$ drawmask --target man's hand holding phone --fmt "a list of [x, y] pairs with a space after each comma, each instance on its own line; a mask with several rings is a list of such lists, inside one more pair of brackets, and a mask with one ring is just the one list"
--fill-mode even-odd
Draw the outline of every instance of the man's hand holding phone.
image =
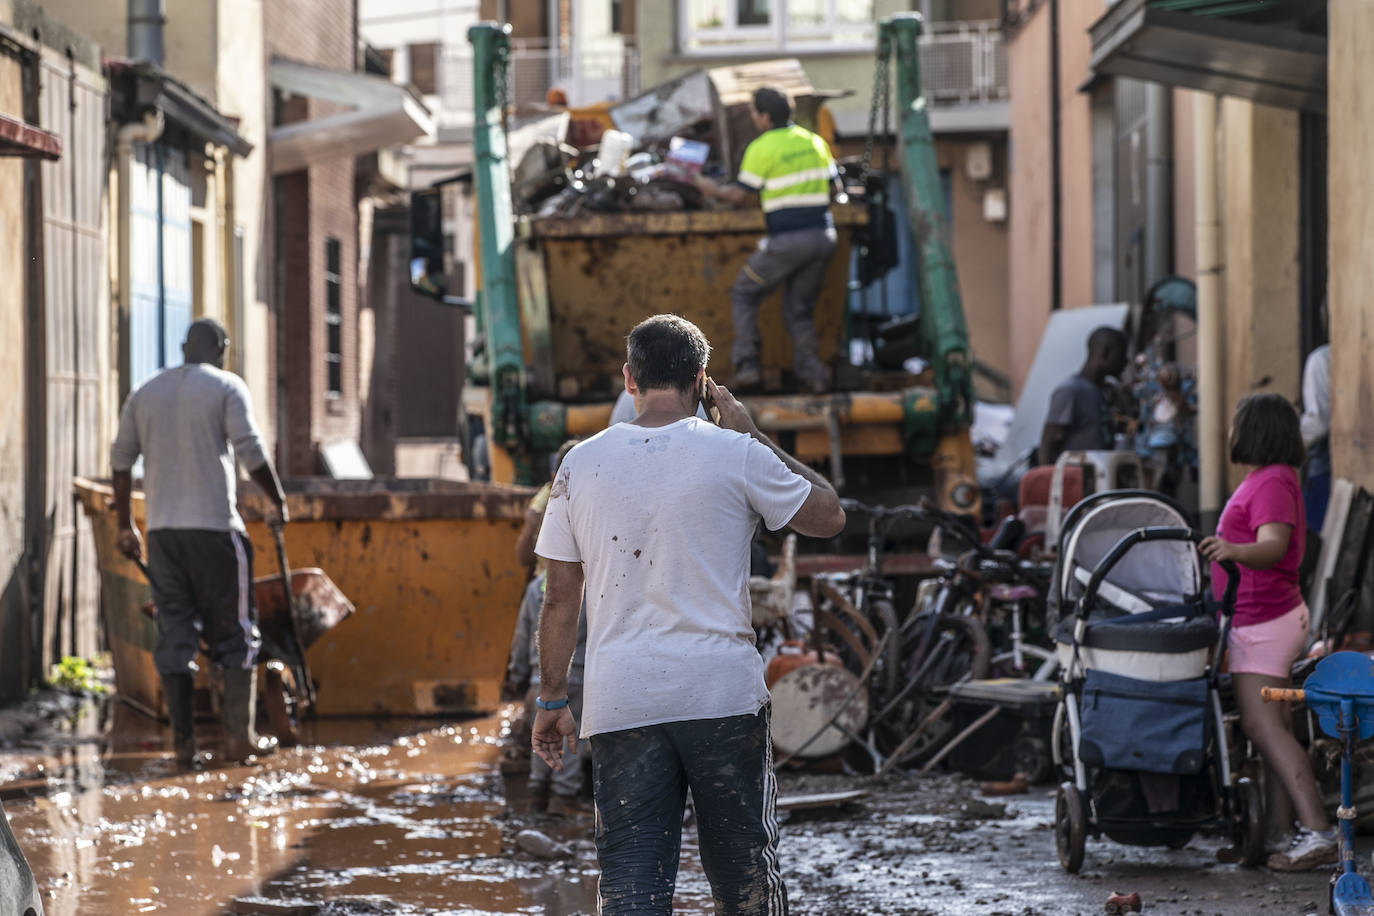
[[710, 421], [717, 425], [721, 425], [720, 411], [715, 405], [708, 388], [711, 380], [703, 374], [699, 391], [699, 399], [702, 410]]
[[704, 392], [702, 401], [713, 421], [719, 426], [749, 435], [754, 435], [756, 427], [746, 408], [724, 387], [718, 385], [707, 376], [703, 381]]

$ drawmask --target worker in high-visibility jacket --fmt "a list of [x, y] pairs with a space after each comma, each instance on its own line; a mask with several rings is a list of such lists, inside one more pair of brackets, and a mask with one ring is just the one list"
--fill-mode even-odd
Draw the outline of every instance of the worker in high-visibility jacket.
[[793, 365], [799, 387], [818, 394], [829, 388], [829, 371], [819, 358], [813, 315], [825, 273], [836, 246], [836, 235], [830, 209], [832, 187], [837, 185], [838, 171], [825, 139], [793, 123], [791, 103], [785, 93], [766, 87], [754, 92], [752, 117], [760, 135], [746, 148], [735, 183], [723, 186], [701, 177], [696, 184], [704, 193], [742, 205], [758, 201], [764, 213], [768, 232], [742, 269], [730, 291], [735, 332], [731, 355], [734, 368], [733, 389], [746, 390], [760, 386], [758, 310], [763, 299], [780, 285], [784, 287], [783, 318], [793, 344]]

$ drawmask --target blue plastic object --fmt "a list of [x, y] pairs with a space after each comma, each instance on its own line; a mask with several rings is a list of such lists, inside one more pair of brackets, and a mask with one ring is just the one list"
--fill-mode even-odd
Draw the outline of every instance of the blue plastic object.
[[1352, 799], [1352, 762], [1357, 741], [1374, 737], [1374, 660], [1361, 653], [1347, 651], [1336, 653], [1322, 660], [1304, 683], [1304, 703], [1316, 714], [1321, 731], [1342, 741], [1341, 784], [1341, 807], [1338, 813], [1340, 832], [1340, 874], [1332, 889], [1331, 907], [1336, 916], [1374, 916], [1374, 896], [1365, 878], [1356, 872], [1353, 823], [1356, 815]]

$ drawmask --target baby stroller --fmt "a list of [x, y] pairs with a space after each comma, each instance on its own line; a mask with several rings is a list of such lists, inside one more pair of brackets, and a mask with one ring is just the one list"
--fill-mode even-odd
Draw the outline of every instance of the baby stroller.
[[1242, 864], [1257, 865], [1264, 853], [1261, 800], [1257, 786], [1246, 778], [1232, 779], [1216, 673], [1234, 605], [1239, 573], [1233, 564], [1224, 564], [1228, 579], [1218, 627], [1215, 604], [1208, 600], [1196, 545], [1199, 539], [1176, 504], [1150, 491], [1121, 490], [1096, 493], [1077, 504], [1064, 521], [1049, 606], [1059, 619], [1054, 632], [1061, 668], [1061, 697], [1055, 714], [1053, 755], [1065, 778], [1058, 791], [1055, 810], [1056, 843], [1061, 866], [1072, 874], [1081, 868], [1088, 834], [1131, 845], [1180, 847], [1198, 832], [1230, 836]]

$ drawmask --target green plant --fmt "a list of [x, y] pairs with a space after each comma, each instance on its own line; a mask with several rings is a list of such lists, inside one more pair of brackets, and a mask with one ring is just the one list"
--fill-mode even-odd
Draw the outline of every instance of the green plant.
[[49, 683], [52, 687], [80, 693], [99, 695], [109, 693], [109, 688], [100, 682], [98, 669], [89, 661], [83, 658], [74, 656], [64, 656], [61, 661], [53, 665], [49, 677]]

